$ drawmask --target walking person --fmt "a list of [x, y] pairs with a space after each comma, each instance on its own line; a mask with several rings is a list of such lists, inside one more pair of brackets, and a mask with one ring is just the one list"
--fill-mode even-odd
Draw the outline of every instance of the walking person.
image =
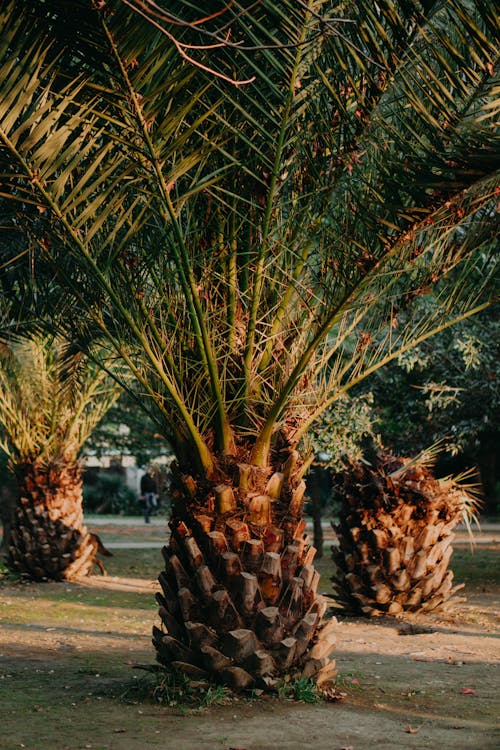
[[140, 483], [141, 497], [143, 499], [144, 509], [144, 517], [145, 523], [150, 523], [150, 517], [153, 511], [157, 506], [157, 489], [156, 482], [149, 470], [142, 476]]

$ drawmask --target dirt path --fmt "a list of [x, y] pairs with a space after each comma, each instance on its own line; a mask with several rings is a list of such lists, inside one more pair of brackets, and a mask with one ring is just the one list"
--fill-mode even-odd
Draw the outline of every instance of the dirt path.
[[320, 750], [422, 749], [463, 750], [474, 747], [491, 750], [500, 746], [500, 736], [494, 722], [500, 714], [500, 631], [495, 590], [471, 591], [467, 603], [460, 606], [451, 618], [417, 618], [409, 625], [395, 621], [347, 619], [339, 622], [337, 660], [340, 687], [347, 695], [341, 702], [310, 705], [273, 699], [234, 702], [201, 710], [171, 708], [153, 703], [135, 690], [144, 673], [130, 669], [133, 663], [150, 663], [153, 657], [148, 634], [155, 614], [152, 596], [156, 583], [145, 579], [117, 577], [92, 577], [80, 584], [11, 585], [1, 588], [0, 669], [0, 694], [1, 702], [0, 749], [7, 750], [23, 747], [32, 750], [75, 750], [82, 748], [129, 750], [158, 747], [168, 750], [263, 750], [316, 748]]
[[[451, 616], [416, 617], [404, 624], [396, 620], [339, 619], [337, 649], [338, 689], [346, 695], [340, 702], [312, 705], [277, 699], [241, 700], [194, 710], [184, 706], [159, 705], [149, 698], [152, 676], [132, 666], [152, 663], [151, 626], [157, 619], [154, 595], [158, 583], [150, 577], [157, 573], [161, 557], [156, 549], [130, 549], [130, 545], [144, 542], [144, 524], [110, 524], [109, 520], [97, 529], [105, 542], [123, 543], [128, 549], [115, 547], [114, 556], [106, 559], [109, 577], [93, 576], [80, 583], [36, 584], [0, 583], [0, 750], [81, 750], [141, 750], [158, 747], [167, 750], [325, 750], [497, 750], [500, 746], [500, 578], [498, 572], [498, 545], [484, 539], [473, 554], [463, 545], [454, 555], [456, 580], [467, 580], [467, 602], [458, 605]], [[147, 529], [146, 543], [159, 544], [163, 534], [164, 520]], [[331, 563], [325, 557], [320, 566], [326, 591]], [[497, 538], [499, 527], [482, 531]]]

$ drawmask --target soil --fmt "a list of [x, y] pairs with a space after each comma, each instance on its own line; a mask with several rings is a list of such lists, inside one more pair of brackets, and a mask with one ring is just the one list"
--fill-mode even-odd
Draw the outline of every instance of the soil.
[[166, 750], [302, 750], [309, 747], [325, 750], [471, 749], [492, 750], [500, 747], [500, 610], [498, 573], [493, 573], [498, 558], [497, 545], [484, 545], [473, 564], [465, 551], [459, 561], [468, 577], [467, 601], [457, 604], [451, 615], [420, 616], [402, 621], [393, 618], [381, 619], [339, 618], [336, 659], [339, 672], [336, 689], [340, 700], [313, 704], [269, 697], [225, 700], [222, 695], [207, 696], [208, 707], [192, 709], [177, 696], [174, 705], [157, 704], [149, 695], [153, 678], [149, 673], [132, 667], [154, 661], [149, 633], [157, 617], [153, 595], [157, 584], [148, 577], [123, 574], [125, 569], [141, 570], [141, 551], [117, 551], [111, 561], [119, 575], [98, 576], [92, 576], [79, 583], [27, 584], [6, 580], [0, 586], [0, 748], [38, 750], [135, 750], [160, 747]]

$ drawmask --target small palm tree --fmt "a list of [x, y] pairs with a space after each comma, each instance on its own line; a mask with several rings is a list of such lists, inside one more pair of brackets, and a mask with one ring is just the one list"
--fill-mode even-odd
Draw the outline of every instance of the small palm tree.
[[[208, 2], [201, 19], [191, 1], [78, 3], [30, 1], [1, 0], [0, 15], [4, 43], [0, 51], [0, 131], [3, 196], [17, 203], [16, 224], [54, 272], [80, 315], [66, 317], [66, 326], [84, 323], [83, 337], [103, 336], [136, 377], [140, 399], [171, 442], [177, 457], [171, 539], [166, 549], [159, 599], [162, 628], [153, 632], [158, 661], [199, 677], [209, 674], [236, 687], [271, 686], [286, 672], [324, 680], [331, 676], [332, 628], [321, 623], [326, 604], [317, 594], [318, 578], [302, 517], [306, 473], [311, 461], [306, 439], [312, 423], [360, 381], [419, 342], [487, 304], [487, 284], [491, 274], [492, 202], [497, 181], [492, 146], [497, 23], [494, 2], [359, 2], [341, 6], [322, 0], [266, 0], [253, 4]], [[441, 283], [432, 315], [412, 314], [412, 302], [437, 283]], [[480, 282], [470, 272], [479, 267]]]
[[340, 546], [332, 552], [337, 568], [333, 583], [338, 596], [347, 608], [369, 616], [380, 614], [401, 614], [405, 612], [427, 612], [448, 607], [456, 600], [455, 594], [464, 584], [453, 587], [453, 573], [448, 567], [452, 553], [453, 530], [462, 520], [469, 524], [478, 505], [478, 499], [464, 483], [452, 478], [436, 479], [432, 471], [433, 450], [412, 460], [396, 458], [386, 451], [376, 451], [371, 459], [356, 462], [345, 471], [339, 491], [341, 501], [340, 522], [335, 526]]
[[53, 337], [40, 335], [0, 346], [0, 447], [8, 454], [10, 468], [17, 482], [18, 496], [14, 510], [8, 543], [8, 559], [13, 569], [36, 580], [70, 579], [87, 574], [92, 568], [97, 546], [83, 523], [81, 466], [78, 455], [84, 442], [118, 396], [121, 389], [102, 371], [79, 354], [72, 353], [67, 345]]

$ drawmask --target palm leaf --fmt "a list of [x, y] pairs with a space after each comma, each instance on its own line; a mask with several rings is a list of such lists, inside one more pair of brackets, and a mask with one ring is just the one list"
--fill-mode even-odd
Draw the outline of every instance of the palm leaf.
[[[379, 367], [437, 331], [487, 304], [489, 279], [496, 272], [492, 253], [494, 190], [498, 183], [494, 128], [496, 43], [498, 23], [492, 2], [408, 2], [354, 3], [340, 10], [332, 3], [261, 2], [250, 8], [234, 3], [200, 22], [191, 3], [181, 1], [164, 7], [144, 3], [138, 9], [116, 0], [101, 13], [85, 11], [80, 27], [62, 25], [66, 12], [61, 2], [0, 5], [6, 42], [1, 49], [0, 123], [3, 193], [26, 207], [17, 219], [27, 237], [34, 237], [72, 302], [87, 318], [80, 332], [70, 318], [64, 324], [72, 336], [106, 337], [134, 374], [166, 431], [171, 430], [180, 455], [195, 459], [209, 474], [214, 468], [212, 448], [226, 455], [235, 449], [234, 437], [254, 443], [252, 461], [266, 463], [276, 434], [293, 446], [322, 411]], [[432, 312], [424, 314], [415, 301], [439, 283]], [[50, 15], [48, 45], [40, 46], [37, 21]], [[473, 268], [485, 268], [483, 282], [476, 284]], [[184, 22], [169, 26], [171, 14]]]
[[53, 462], [61, 459], [74, 460], [95, 427], [120, 395], [122, 389], [102, 369], [61, 341], [49, 335], [34, 335], [29, 338], [20, 337], [3, 346], [0, 355], [0, 424], [3, 436], [2, 447], [8, 455], [13, 465], [35, 461]]

